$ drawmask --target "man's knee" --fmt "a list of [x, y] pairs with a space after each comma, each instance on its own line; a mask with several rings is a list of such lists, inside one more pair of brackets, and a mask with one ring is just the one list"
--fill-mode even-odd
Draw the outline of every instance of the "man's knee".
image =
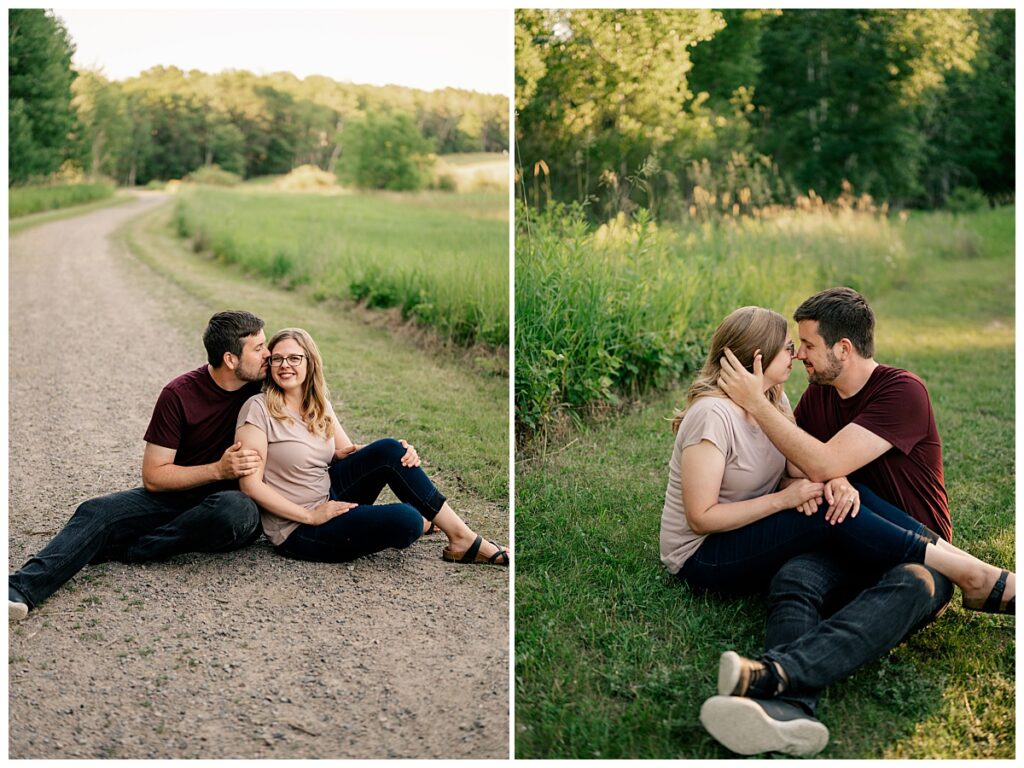
[[920, 623], [930, 621], [942, 612], [952, 597], [953, 585], [946, 577], [925, 565], [914, 563], [904, 563], [889, 569], [880, 579], [879, 584], [892, 588], [908, 615], [916, 614]]
[[208, 523], [211, 536], [219, 540], [224, 547], [241, 547], [255, 540], [260, 529], [260, 515], [257, 507], [250, 497], [239, 491], [225, 491], [212, 495], [207, 501], [209, 506]]

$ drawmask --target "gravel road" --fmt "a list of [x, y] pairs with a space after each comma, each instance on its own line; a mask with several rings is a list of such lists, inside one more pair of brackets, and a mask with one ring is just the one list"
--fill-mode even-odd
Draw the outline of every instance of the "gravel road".
[[[264, 540], [242, 551], [221, 555], [185, 555], [164, 563], [129, 565], [113, 562], [87, 568], [9, 632], [9, 753], [11, 758], [506, 758], [508, 754], [508, 587], [506, 575], [447, 564], [438, 559], [443, 540], [427, 536], [405, 552], [387, 552], [346, 565], [300, 563], [276, 556]], [[202, 363], [201, 330], [179, 331], [173, 319], [193, 299], [138, 262], [109, 236], [130, 218], [166, 201], [162, 195], [142, 195], [134, 202], [26, 230], [10, 240], [9, 303], [9, 570], [43, 547], [84, 499], [139, 485], [143, 434], [157, 395], [167, 380]]]

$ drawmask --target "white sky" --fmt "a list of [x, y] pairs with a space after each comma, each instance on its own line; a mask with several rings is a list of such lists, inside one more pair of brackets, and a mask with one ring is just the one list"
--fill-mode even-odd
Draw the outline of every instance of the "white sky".
[[158, 64], [215, 73], [228, 69], [244, 69], [261, 75], [284, 70], [302, 78], [316, 73], [340, 81], [374, 85], [395, 84], [430, 90], [449, 87], [512, 95], [512, 10], [293, 10], [56, 10], [76, 44], [75, 68], [101, 69], [109, 79], [124, 80]]

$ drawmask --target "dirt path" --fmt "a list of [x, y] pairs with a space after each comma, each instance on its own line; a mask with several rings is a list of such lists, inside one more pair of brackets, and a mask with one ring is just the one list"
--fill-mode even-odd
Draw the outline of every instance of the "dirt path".
[[[430, 536], [402, 553], [388, 552], [342, 566], [293, 562], [275, 555], [265, 541], [228, 555], [190, 555], [151, 565], [104, 564], [87, 568], [9, 633], [9, 752], [11, 758], [254, 758], [456, 757], [503, 758], [508, 756], [508, 586], [505, 571], [458, 568], [440, 562], [438, 539]], [[110, 232], [165, 200], [155, 194], [131, 203], [31, 229], [12, 238], [10, 245], [10, 443], [9, 568], [13, 571], [55, 534], [82, 500], [139, 484], [142, 439], [156, 397], [165, 381], [197, 365], [198, 327], [191, 336], [178, 329], [173, 318], [196, 310], [195, 300], [110, 243]]]

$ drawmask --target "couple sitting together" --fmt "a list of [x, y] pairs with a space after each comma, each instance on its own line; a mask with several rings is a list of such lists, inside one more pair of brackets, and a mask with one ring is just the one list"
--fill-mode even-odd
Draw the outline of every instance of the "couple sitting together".
[[[744, 755], [775, 751], [796, 755], [813, 755], [828, 744], [828, 729], [814, 717], [820, 691], [892, 649], [912, 632], [934, 620], [952, 598], [952, 583], [962, 588], [964, 609], [1014, 614], [1016, 577], [951, 545], [952, 527], [944, 484], [941, 446], [928, 393], [918, 376], [874, 361], [874, 314], [862, 296], [849, 288], [832, 288], [809, 298], [794, 312], [799, 330], [799, 352], [789, 337], [786, 318], [770, 310], [748, 306], [731, 313], [715, 331], [706, 363], [689, 389], [686, 408], [678, 417], [660, 536], [661, 559], [671, 572], [694, 589], [733, 594], [749, 593], [769, 585], [765, 651], [756, 661], [729, 650], [721, 655], [716, 695], [703, 703], [699, 719], [710, 734], [730, 750]], [[793, 412], [783, 391], [795, 358], [804, 363], [810, 384]]]
[[[203, 337], [209, 363], [176, 378], [161, 391], [146, 433], [142, 467], [143, 487], [89, 500], [81, 504], [58, 535], [9, 579], [9, 619], [21, 620], [87, 564], [107, 561], [142, 562], [161, 560], [187, 552], [224, 552], [253, 543], [263, 530], [277, 552], [287, 557], [320, 562], [344, 562], [388, 548], [406, 548], [424, 534], [439, 530], [449, 539], [441, 557], [452, 562], [509, 565], [510, 552], [471, 531], [421, 469], [417, 451], [403, 440], [384, 439], [365, 445], [356, 444], [345, 434], [331, 405], [319, 350], [309, 334], [297, 327], [280, 331], [267, 343], [262, 320], [246, 311], [227, 311], [212, 316]], [[390, 487], [401, 503], [374, 505], [385, 485]]]

